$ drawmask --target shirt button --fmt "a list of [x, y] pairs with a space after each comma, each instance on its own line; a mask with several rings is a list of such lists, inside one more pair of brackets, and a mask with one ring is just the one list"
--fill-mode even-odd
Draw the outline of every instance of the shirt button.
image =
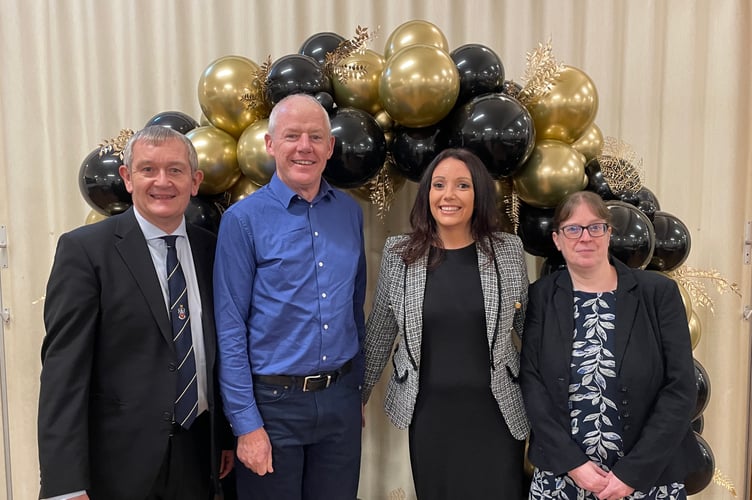
[[319, 267], [323, 267], [324, 263], [323, 265], [323, 262], [319, 262], [318, 265]]
[[325, 354], [322, 358], [323, 361], [326, 361], [327, 357]]
[[324, 330], [328, 330], [328, 324], [324, 324], [323, 326]]
[[322, 298], [326, 298], [327, 294], [326, 296], [326, 293], [323, 293], [321, 294]]
[[314, 231], [314, 236], [318, 237], [317, 236], [319, 235], [318, 231]]

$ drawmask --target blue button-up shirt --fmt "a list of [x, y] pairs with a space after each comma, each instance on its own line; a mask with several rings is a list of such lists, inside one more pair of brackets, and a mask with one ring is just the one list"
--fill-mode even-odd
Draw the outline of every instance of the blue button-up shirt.
[[363, 216], [359, 205], [349, 196], [332, 188], [323, 179], [319, 192], [311, 203], [290, 190], [275, 174], [269, 183], [245, 199], [231, 206], [223, 215], [219, 231], [214, 272], [215, 313], [218, 339], [219, 380], [226, 415], [236, 435], [248, 433], [264, 425], [254, 399], [252, 375], [310, 375], [337, 369], [360, 353], [364, 334], [364, 310], [366, 271], [363, 235]]

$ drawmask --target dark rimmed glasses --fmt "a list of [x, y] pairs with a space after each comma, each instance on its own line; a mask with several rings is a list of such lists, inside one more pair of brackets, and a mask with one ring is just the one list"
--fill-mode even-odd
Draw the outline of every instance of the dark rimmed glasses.
[[579, 239], [585, 229], [591, 237], [596, 238], [604, 236], [607, 233], [609, 225], [606, 223], [595, 223], [586, 226], [578, 225], [566, 225], [559, 228], [559, 232], [562, 233], [565, 238], [570, 239]]

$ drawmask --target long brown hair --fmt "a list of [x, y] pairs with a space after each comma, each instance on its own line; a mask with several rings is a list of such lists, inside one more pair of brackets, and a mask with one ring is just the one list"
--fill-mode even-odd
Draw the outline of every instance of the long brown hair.
[[[499, 229], [499, 218], [496, 206], [496, 191], [493, 179], [485, 166], [477, 156], [467, 149], [449, 148], [440, 152], [428, 166], [422, 175], [410, 217], [412, 230], [405, 241], [397, 250], [405, 263], [412, 264], [425, 255], [429, 255], [428, 267], [433, 268], [439, 264], [443, 258], [443, 243], [438, 235], [436, 221], [431, 213], [429, 198], [433, 173], [439, 163], [448, 158], [454, 158], [464, 163], [470, 172], [473, 185], [474, 199], [471, 220], [471, 235], [480, 245], [481, 250], [493, 260], [493, 250], [491, 246], [491, 240]], [[433, 247], [438, 251], [428, 252]]]

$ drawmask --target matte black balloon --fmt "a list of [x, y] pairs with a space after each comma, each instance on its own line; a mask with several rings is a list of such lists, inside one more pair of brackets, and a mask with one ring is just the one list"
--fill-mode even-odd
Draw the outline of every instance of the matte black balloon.
[[588, 183], [586, 190], [594, 192], [600, 196], [603, 200], [613, 200], [617, 198], [612, 191], [608, 183], [602, 173], [600, 164], [597, 157], [587, 162], [585, 166], [585, 172], [588, 179]]
[[715, 471], [715, 461], [713, 453], [707, 441], [699, 434], [695, 433], [698, 444], [701, 450], [702, 464], [700, 468], [692, 472], [685, 478], [684, 483], [687, 495], [695, 495], [707, 487], [712, 481]]
[[166, 111], [157, 114], [150, 118], [144, 126], [158, 125], [173, 129], [183, 134], [198, 127], [199, 123], [192, 117], [180, 111]]
[[336, 140], [333, 155], [328, 161], [323, 176], [332, 184], [341, 188], [353, 188], [361, 185], [376, 174], [382, 167], [386, 158], [386, 141], [383, 130], [373, 116], [363, 110], [347, 107], [336, 109], [334, 115], [331, 119], [332, 133]]
[[520, 202], [519, 211], [519, 223], [517, 233], [522, 241], [524, 250], [532, 255], [540, 257], [548, 257], [560, 255], [553, 241], [552, 235], [553, 227], [552, 221], [554, 212], [554, 208], [539, 208], [531, 206], [523, 202]]
[[711, 391], [710, 379], [707, 372], [700, 362], [694, 358], [695, 380], [697, 388], [697, 398], [695, 408], [692, 415], [692, 421], [702, 415], [709, 402]]
[[107, 153], [100, 156], [100, 148], [96, 148], [84, 159], [80, 167], [78, 181], [81, 194], [90, 207], [101, 214], [109, 216], [123, 212], [131, 206], [132, 202], [130, 193], [126, 190], [125, 183], [119, 173], [119, 168], [122, 164], [119, 154]]
[[701, 435], [704, 429], [704, 417], [705, 416], [701, 415], [700, 416], [693, 420], [692, 419], [691, 426], [692, 430]]
[[393, 132], [393, 138], [391, 146], [392, 156], [396, 169], [408, 179], [414, 182], [418, 182], [426, 168], [430, 163], [446, 146], [441, 133], [440, 123], [429, 127], [419, 128], [396, 127]]
[[337, 46], [346, 39], [337, 33], [329, 32], [321, 32], [312, 35], [302, 43], [298, 53], [309, 56], [316, 60], [319, 64], [323, 65], [326, 58], [326, 54], [334, 51]]
[[666, 212], [658, 211], [654, 213], [653, 223], [656, 237], [654, 253], [647, 269], [657, 270], [667, 272], [676, 269], [684, 263], [689, 255], [691, 247], [691, 239], [689, 231], [686, 225], [676, 217]]
[[461, 46], [449, 53], [458, 70], [460, 77], [460, 90], [457, 103], [462, 104], [474, 97], [493, 92], [502, 92], [504, 83], [504, 68], [500, 58], [493, 50], [483, 45], [474, 43]]
[[320, 92], [315, 94], [316, 99], [327, 111], [330, 115], [334, 111], [335, 103], [334, 99], [330, 93], [326, 92]]
[[332, 93], [332, 86], [329, 77], [324, 73], [323, 68], [316, 60], [309, 56], [300, 54], [291, 54], [280, 57], [271, 65], [266, 81], [266, 98], [273, 105], [288, 95], [296, 93], [304, 93], [315, 95], [320, 92]]
[[190, 201], [185, 212], [185, 217], [187, 222], [195, 224], [214, 233], [218, 233], [220, 221], [223, 210], [222, 206], [216, 201], [199, 197], [191, 197]]
[[553, 255], [545, 259], [544, 260], [541, 266], [539, 276], [541, 277], [546, 276], [555, 272], [562, 269], [566, 269], [566, 263], [563, 258], [563, 257], [560, 253], [557, 255]]
[[605, 202], [610, 212], [612, 232], [609, 245], [610, 253], [631, 268], [645, 268], [651, 259], [655, 242], [655, 235], [651, 221], [638, 208], [618, 200], [610, 200]]
[[448, 147], [466, 147], [479, 156], [493, 176], [498, 178], [511, 176], [521, 167], [531, 154], [535, 146], [535, 128], [531, 116], [525, 107], [514, 98], [498, 93], [492, 93], [475, 98], [464, 105], [455, 108], [443, 125], [447, 135]]

